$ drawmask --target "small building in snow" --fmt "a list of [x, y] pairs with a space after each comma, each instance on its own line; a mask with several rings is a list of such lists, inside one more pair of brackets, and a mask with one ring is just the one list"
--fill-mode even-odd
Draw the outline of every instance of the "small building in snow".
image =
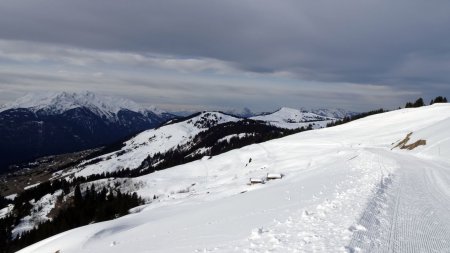
[[265, 182], [265, 180], [261, 178], [250, 178], [250, 180], [249, 184], [264, 184]]
[[272, 180], [279, 179], [283, 178], [284, 175], [280, 173], [267, 173], [266, 180]]

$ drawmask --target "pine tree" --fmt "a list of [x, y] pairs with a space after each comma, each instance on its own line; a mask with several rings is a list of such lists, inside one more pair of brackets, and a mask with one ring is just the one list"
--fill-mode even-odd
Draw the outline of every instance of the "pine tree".
[[421, 107], [425, 105], [423, 100], [424, 99], [421, 98], [417, 99], [413, 105], [413, 107]]
[[79, 184], [77, 184], [74, 191], [74, 201], [76, 205], [82, 202], [83, 198], [82, 199], [82, 195]]
[[440, 96], [436, 97], [433, 101], [432, 99], [430, 105], [437, 103], [447, 103], [447, 98], [445, 97]]

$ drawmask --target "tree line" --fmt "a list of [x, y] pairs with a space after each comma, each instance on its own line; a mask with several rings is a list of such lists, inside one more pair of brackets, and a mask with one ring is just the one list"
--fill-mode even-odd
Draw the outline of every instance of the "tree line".
[[[424, 102], [423, 98], [418, 98], [414, 103], [411, 102], [407, 102], [405, 106], [405, 108], [416, 108], [420, 107], [425, 106], [425, 102]], [[432, 105], [436, 103], [446, 103], [448, 102], [446, 97], [440, 96], [439, 96], [429, 102], [431, 106]]]
[[349, 122], [363, 118], [369, 116], [386, 112], [388, 112], [388, 111], [382, 108], [379, 109], [361, 113], [356, 115], [351, 116], [347, 116], [342, 119], [331, 122], [327, 124], [327, 127], [331, 127], [344, 124]]
[[[101, 190], [97, 191], [93, 185], [85, 190], [83, 195], [79, 185], [75, 185], [74, 194], [62, 205], [60, 205], [53, 218], [41, 224], [29, 231], [21, 234], [15, 238], [12, 238], [12, 229], [16, 222], [14, 213], [0, 220], [0, 252], [14, 252], [34, 243], [59, 233], [78, 227], [92, 223], [113, 219], [127, 214], [129, 209], [139, 205], [144, 204], [144, 200], [135, 193], [132, 194], [122, 193], [118, 190], [107, 190], [104, 186]], [[61, 203], [64, 195], [67, 197], [67, 193], [60, 197], [58, 201]]]
[[[343, 124], [359, 119], [369, 116], [381, 113], [387, 112], [389, 111], [382, 108], [379, 109], [361, 113], [353, 116], [347, 116], [342, 119], [332, 122], [328, 123], [326, 127], [330, 127]], [[414, 102], [407, 102], [405, 106], [405, 108], [416, 108], [420, 107], [425, 106], [425, 102], [424, 102], [423, 98], [419, 98]], [[430, 105], [437, 103], [447, 103], [447, 98], [442, 96], [438, 96], [430, 101]]]

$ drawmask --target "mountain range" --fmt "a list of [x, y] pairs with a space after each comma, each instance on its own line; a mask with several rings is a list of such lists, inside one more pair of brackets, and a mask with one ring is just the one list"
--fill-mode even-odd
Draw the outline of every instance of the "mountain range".
[[[180, 117], [153, 107], [144, 107], [132, 101], [121, 98], [98, 95], [92, 92], [87, 91], [78, 93], [58, 92], [29, 94], [13, 102], [0, 107], [0, 152], [2, 156], [0, 163], [0, 172], [6, 171], [9, 166], [30, 161], [42, 156], [63, 154], [108, 145], [128, 138], [140, 132], [157, 127], [169, 120]], [[322, 128], [329, 122], [350, 114], [343, 110], [329, 110], [323, 109], [316, 112], [310, 112], [284, 107], [272, 113], [256, 116], [247, 107], [240, 111], [234, 111], [238, 118], [247, 118], [260, 121], [276, 127], [288, 129], [297, 129], [303, 127]]]
[[0, 107], [0, 152], [2, 156], [0, 167], [4, 171], [6, 167], [12, 164], [24, 162], [46, 155], [67, 153], [96, 147], [112, 143], [150, 128], [156, 127], [176, 116], [153, 108], [145, 108], [129, 100], [99, 95], [91, 92], [73, 93], [62, 92], [58, 93], [29, 94], [12, 103], [7, 104]]
[[[303, 252], [316, 251], [317, 244], [325, 252], [351, 251], [387, 251], [396, 245], [417, 248], [430, 247], [437, 252], [450, 245], [445, 244], [446, 233], [436, 233], [441, 226], [450, 227], [450, 223], [443, 221], [449, 207], [445, 192], [449, 185], [448, 158], [450, 148], [448, 139], [449, 107], [446, 103], [391, 111], [380, 110], [352, 117], [353, 113], [340, 110], [318, 110], [314, 112], [283, 107], [274, 112], [248, 117], [242, 117], [215, 111], [204, 111], [185, 117], [168, 117], [165, 122], [103, 147], [36, 160], [31, 167], [0, 177], [0, 205], [0, 226], [7, 229], [0, 231], [1, 238], [17, 238], [12, 241], [0, 240], [0, 245], [13, 252], [38, 241], [21, 252], [58, 252], [99, 251], [122, 252], [127, 249], [136, 252], [146, 251], [177, 252], [263, 252], [267, 251], [294, 252], [300, 245]], [[91, 93], [77, 94], [59, 94], [52, 97], [22, 99], [5, 107], [1, 113], [12, 111], [26, 111], [30, 114], [48, 117], [82, 109], [110, 124], [120, 121], [120, 112], [127, 111], [147, 115], [164, 115], [162, 111], [144, 109], [131, 102], [116, 103]], [[431, 244], [419, 234], [403, 231], [403, 227], [415, 227], [414, 231], [425, 231], [441, 243]], [[338, 117], [347, 119], [333, 126]], [[426, 223], [414, 222], [425, 218]], [[388, 234], [394, 234], [394, 243]]]

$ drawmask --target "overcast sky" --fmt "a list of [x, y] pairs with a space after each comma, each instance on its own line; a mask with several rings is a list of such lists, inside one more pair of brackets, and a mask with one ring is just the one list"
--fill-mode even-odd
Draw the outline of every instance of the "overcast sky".
[[226, 109], [248, 107], [255, 111], [269, 111], [281, 106], [314, 108], [323, 107], [337, 107], [358, 111], [381, 107], [394, 108], [420, 96], [428, 100], [437, 95], [450, 96], [450, 0], [340, 0], [275, 0], [132, 0], [0, 0], [0, 104], [8, 102], [29, 92], [46, 90], [59, 91], [74, 91], [87, 90], [129, 98], [141, 103], [154, 105], [171, 110]]

